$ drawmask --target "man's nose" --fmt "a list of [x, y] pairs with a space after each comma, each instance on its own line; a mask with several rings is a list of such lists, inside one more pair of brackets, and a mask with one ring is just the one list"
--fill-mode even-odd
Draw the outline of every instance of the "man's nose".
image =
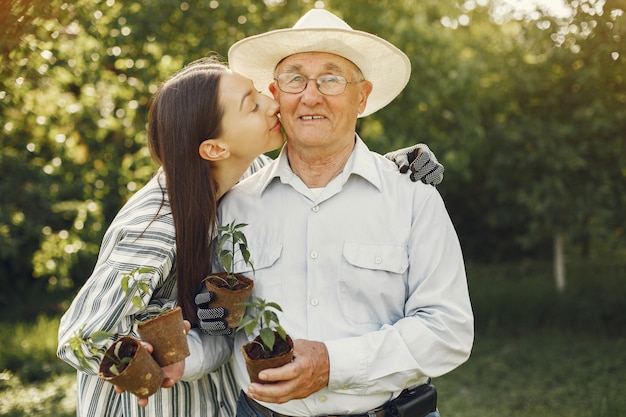
[[303, 99], [306, 103], [313, 102], [321, 101], [323, 94], [319, 90], [316, 79], [309, 79], [303, 92]]

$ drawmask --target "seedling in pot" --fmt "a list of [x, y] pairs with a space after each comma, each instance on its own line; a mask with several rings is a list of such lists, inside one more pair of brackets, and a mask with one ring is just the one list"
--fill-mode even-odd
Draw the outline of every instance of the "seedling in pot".
[[255, 343], [261, 346], [263, 353], [264, 358], [270, 357], [276, 342], [277, 333], [283, 340], [287, 341], [287, 335], [285, 330], [280, 324], [277, 312], [282, 312], [282, 308], [276, 302], [268, 302], [258, 297], [252, 297], [251, 301], [240, 304], [249, 308], [237, 330], [244, 329], [247, 335], [251, 336], [255, 329], [259, 329], [260, 342], [256, 339], [249, 343]]
[[248, 308], [248, 313], [237, 329], [244, 329], [249, 338], [256, 328], [260, 333], [253, 340], [243, 345], [241, 350], [245, 360], [247, 371], [252, 382], [265, 383], [259, 377], [259, 373], [264, 369], [280, 367], [290, 362], [293, 358], [293, 341], [280, 324], [277, 313], [282, 311], [281, 307], [273, 302], [269, 302], [254, 296], [251, 301], [244, 303]]
[[239, 281], [239, 277], [234, 273], [235, 259], [237, 252], [241, 253], [242, 260], [239, 261], [251, 267], [254, 275], [254, 267], [250, 260], [250, 253], [248, 249], [246, 236], [240, 229], [248, 225], [244, 223], [240, 223], [236, 224], [235, 219], [229, 224], [218, 228], [218, 239], [216, 243], [216, 253], [220, 262], [225, 270], [225, 274], [215, 275], [217, 274], [210, 275], [205, 279], [216, 279], [224, 281], [230, 289], [234, 289]]
[[[167, 366], [184, 359], [190, 354], [187, 343], [182, 311], [179, 306], [169, 310], [162, 311], [157, 315], [137, 324], [137, 330], [143, 340], [153, 345], [153, 355], [160, 366]], [[152, 272], [155, 268], [143, 267], [136, 267], [123, 277], [120, 284], [127, 298], [140, 310], [144, 310], [148, 307], [145, 299], [150, 297], [151, 291], [147, 281], [140, 278], [141, 274]]]
[[[98, 353], [102, 348], [97, 345], [112, 337], [111, 333], [104, 331], [97, 331], [92, 334], [91, 337], [85, 338], [83, 328], [75, 333], [75, 335], [71, 337], [69, 342], [70, 346], [82, 367], [86, 368], [90, 367], [87, 361], [83, 348], [87, 349], [92, 354]], [[121, 344], [118, 343], [114, 350], [112, 355], [107, 352], [105, 354], [113, 364], [109, 369], [112, 374], [119, 375], [121, 371], [132, 359], [131, 357], [121, 357], [120, 355], [119, 348]]]
[[244, 223], [237, 223], [233, 220], [230, 224], [218, 228], [219, 233], [216, 244], [216, 254], [225, 271], [212, 273], [205, 278], [206, 289], [214, 295], [211, 304], [211, 308], [223, 308], [226, 313], [226, 326], [230, 329], [236, 329], [245, 313], [245, 307], [240, 304], [248, 301], [254, 286], [254, 281], [245, 275], [234, 272], [236, 263], [243, 263], [251, 268], [254, 275], [254, 267], [250, 259], [250, 254], [246, 237], [241, 229], [248, 225]]

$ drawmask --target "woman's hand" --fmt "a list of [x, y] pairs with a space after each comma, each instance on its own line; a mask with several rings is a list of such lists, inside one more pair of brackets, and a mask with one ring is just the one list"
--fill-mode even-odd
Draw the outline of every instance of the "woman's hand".
[[[184, 373], [185, 365], [185, 360], [183, 360], [161, 368], [164, 376], [161, 388], [171, 388], [181, 379]], [[145, 408], [148, 404], [148, 397], [138, 397], [138, 405]], [[147, 351], [151, 354], [153, 353], [153, 348], [151, 344], [142, 341], [141, 343]], [[186, 335], [190, 330], [191, 326], [190, 321], [184, 320]], [[115, 391], [120, 394], [125, 391], [121, 388], [115, 385]]]

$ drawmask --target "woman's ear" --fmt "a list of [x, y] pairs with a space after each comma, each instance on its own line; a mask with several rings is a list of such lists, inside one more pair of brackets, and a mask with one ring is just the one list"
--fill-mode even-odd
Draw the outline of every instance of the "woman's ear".
[[204, 159], [210, 161], [217, 161], [225, 159], [230, 156], [230, 152], [219, 139], [207, 139], [200, 144], [199, 149], [199, 155]]

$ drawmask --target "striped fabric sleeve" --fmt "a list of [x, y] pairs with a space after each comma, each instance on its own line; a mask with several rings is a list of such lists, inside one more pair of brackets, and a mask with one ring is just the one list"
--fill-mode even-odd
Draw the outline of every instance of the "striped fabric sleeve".
[[[69, 345], [70, 339], [81, 330], [86, 338], [98, 330], [106, 330], [118, 336], [130, 334], [137, 336], [135, 327], [137, 319], [141, 316], [137, 307], [127, 301], [120, 285], [121, 278], [134, 267], [138, 266], [154, 268], [143, 276], [154, 294], [146, 295], [144, 300], [150, 303], [149, 311], [162, 309], [174, 305], [176, 297], [175, 250], [175, 231], [167, 197], [164, 190], [164, 175], [158, 175], [135, 194], [118, 213], [105, 234], [95, 268], [60, 321], [57, 356], [77, 369], [77, 417], [161, 417], [202, 416], [231, 417], [235, 416], [236, 400], [240, 389], [233, 376], [230, 362], [193, 381], [179, 381], [173, 388], [159, 390], [150, 397], [147, 408], [139, 407], [135, 396], [128, 393], [119, 394], [114, 391], [114, 386], [98, 377], [98, 365], [104, 353], [104, 347], [96, 354], [83, 350], [88, 363], [87, 367], [82, 366]], [[250, 175], [265, 166], [272, 159], [261, 155], [250, 167], [244, 176]]]
[[241, 179], [247, 178], [249, 176], [257, 172], [267, 165], [273, 160], [267, 156], [262, 154], [263, 155], [261, 155], [255, 159], [248, 169], [244, 174]]
[[[173, 222], [170, 215], [156, 216], [161, 210], [169, 210], [169, 206], [163, 204], [163, 194], [155, 178], [131, 198], [118, 214], [105, 234], [98, 260], [92, 274], [85, 283], [60, 321], [58, 356], [79, 370], [92, 374], [97, 373], [97, 366], [104, 353], [104, 345], [95, 355], [84, 347], [82, 350], [89, 364], [87, 368], [83, 367], [69, 345], [70, 339], [80, 331], [86, 339], [95, 331], [103, 330], [114, 334], [118, 337], [135, 333], [136, 314], [140, 311], [136, 306], [128, 302], [120, 284], [122, 277], [137, 266], [152, 268], [150, 272], [141, 275], [141, 279], [148, 283], [152, 293], [158, 294], [158, 298], [173, 298], [175, 276], [173, 272], [175, 251]], [[147, 304], [152, 294], [144, 294], [143, 299]]]

